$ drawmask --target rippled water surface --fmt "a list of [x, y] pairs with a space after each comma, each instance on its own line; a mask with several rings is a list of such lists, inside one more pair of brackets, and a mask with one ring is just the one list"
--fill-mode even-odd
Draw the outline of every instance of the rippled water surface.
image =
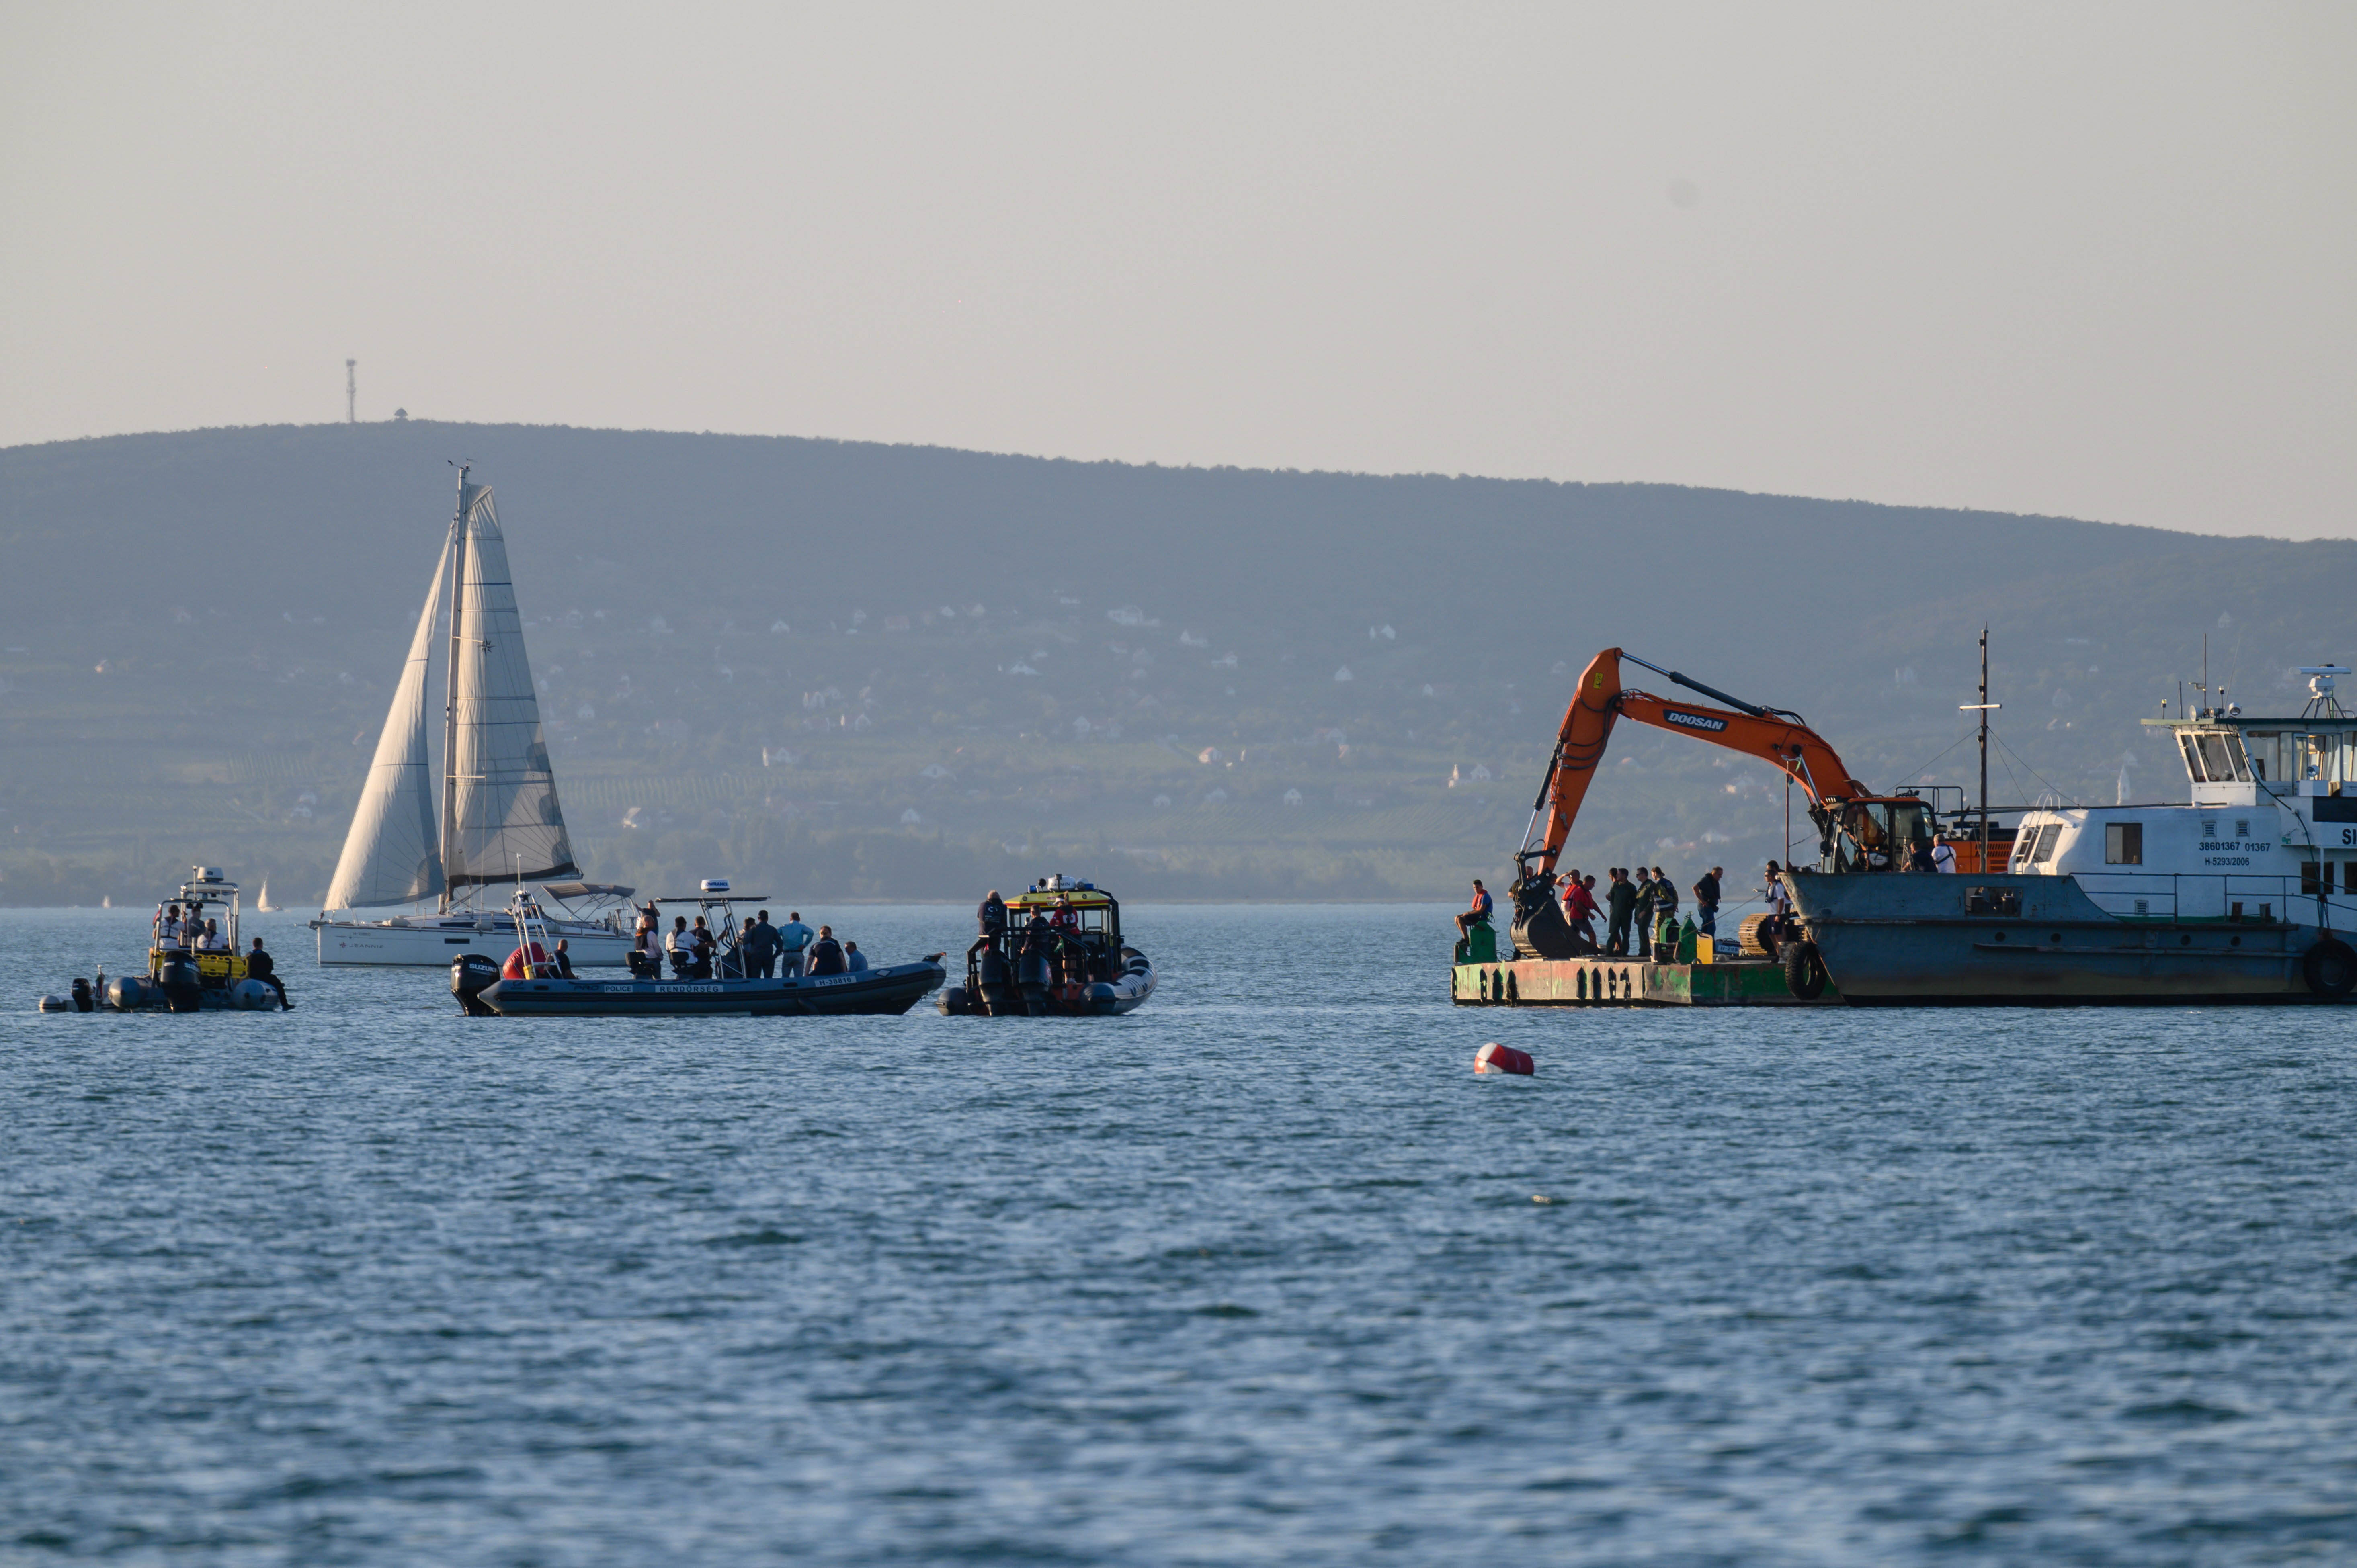
[[[466, 1021], [434, 972], [315, 970], [297, 918], [262, 917], [300, 1006], [293, 1015], [39, 1017], [33, 995], [136, 958], [142, 926], [123, 912], [0, 914], [16, 993], [0, 1036], [0, 1559], [215, 1563], [2257, 1563], [2357, 1561], [2357, 1156], [2351, 1011], [1506, 1013], [1447, 1005], [1447, 918], [1434, 909], [1138, 908], [1127, 922], [1165, 978], [1149, 1007], [1125, 1020]], [[827, 911], [882, 960], [961, 942], [960, 910]], [[1473, 1051], [1492, 1037], [1536, 1054], [1535, 1080], [1475, 1078]]]

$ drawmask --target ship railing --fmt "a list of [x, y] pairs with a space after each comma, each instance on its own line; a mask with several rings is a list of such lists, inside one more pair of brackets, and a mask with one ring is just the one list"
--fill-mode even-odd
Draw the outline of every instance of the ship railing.
[[2306, 886], [2298, 875], [2225, 873], [2145, 873], [2123, 871], [2081, 872], [2072, 875], [2083, 891], [2104, 912], [2126, 919], [2210, 922], [2244, 920], [2258, 922], [2287, 919], [2305, 924], [2316, 920], [2320, 911], [2329, 929], [2357, 929], [2357, 896]]

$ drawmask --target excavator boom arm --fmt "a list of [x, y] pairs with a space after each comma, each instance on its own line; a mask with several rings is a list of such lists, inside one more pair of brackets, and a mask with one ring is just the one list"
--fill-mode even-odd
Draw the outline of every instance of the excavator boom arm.
[[1796, 719], [1759, 708], [1742, 712], [1669, 700], [1622, 686], [1620, 668], [1623, 651], [1616, 648], [1601, 651], [1587, 667], [1567, 708], [1533, 816], [1534, 831], [1543, 811], [1545, 827], [1528, 837], [1518, 859], [1527, 875], [1551, 875], [1603, 754], [1614, 724], [1622, 717], [1695, 737], [1760, 758], [1792, 778], [1817, 804], [1871, 796], [1825, 740]]

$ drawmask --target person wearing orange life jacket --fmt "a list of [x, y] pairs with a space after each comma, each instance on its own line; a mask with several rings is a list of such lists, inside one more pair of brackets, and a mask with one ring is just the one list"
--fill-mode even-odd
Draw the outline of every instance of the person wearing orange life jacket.
[[1455, 918], [1461, 937], [1469, 936], [1471, 926], [1487, 925], [1492, 921], [1493, 899], [1479, 877], [1471, 880], [1471, 894], [1468, 908]]

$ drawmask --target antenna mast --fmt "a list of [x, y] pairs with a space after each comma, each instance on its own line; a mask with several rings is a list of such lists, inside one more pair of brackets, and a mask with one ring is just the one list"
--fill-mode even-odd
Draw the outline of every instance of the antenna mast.
[[348, 358], [346, 361], [347, 374], [347, 413], [348, 424], [356, 424], [356, 360]]
[[1984, 875], [1989, 875], [1990, 826], [1987, 803], [1988, 772], [1989, 713], [2001, 705], [1988, 702], [1988, 628], [1986, 622], [1980, 639], [1980, 668], [1979, 702], [1975, 704], [1959, 705], [1965, 711], [1978, 710], [1979, 715], [1979, 826], [1980, 868]]

